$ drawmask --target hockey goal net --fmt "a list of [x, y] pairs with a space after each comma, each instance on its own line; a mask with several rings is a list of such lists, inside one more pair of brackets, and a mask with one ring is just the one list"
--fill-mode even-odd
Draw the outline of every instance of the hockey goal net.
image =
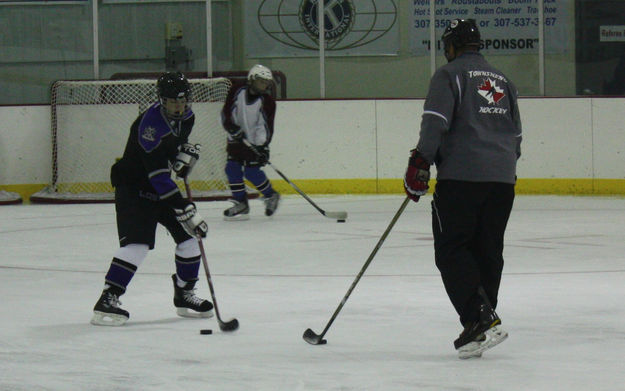
[[[132, 80], [82, 81], [57, 81], [52, 88], [51, 111], [52, 145], [52, 167], [50, 184], [43, 190], [30, 196], [31, 202], [56, 203], [111, 202], [114, 198], [110, 183], [110, 167], [123, 153], [131, 125], [138, 115], [158, 100], [155, 80], [138, 79]], [[226, 134], [221, 127], [220, 112], [232, 82], [226, 78], [207, 78], [203, 79], [190, 79], [193, 103], [192, 108], [196, 116], [195, 124], [188, 142], [202, 144], [200, 158], [188, 180], [196, 200], [215, 200], [226, 199], [231, 196], [224, 170], [226, 159]], [[183, 182], [177, 181], [180, 188], [184, 189]]]

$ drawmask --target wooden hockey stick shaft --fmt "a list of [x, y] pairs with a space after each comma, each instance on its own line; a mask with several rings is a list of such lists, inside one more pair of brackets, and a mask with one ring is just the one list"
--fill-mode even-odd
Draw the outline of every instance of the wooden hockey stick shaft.
[[[239, 324], [236, 318], [226, 322], [223, 321], [220, 314], [211, 277], [205, 252], [202, 239], [200, 235], [196, 234], [195, 239], [196, 237], [199, 247], [203, 266], [206, 276], [210, 292], [213, 302], [216, 316], [219, 326], [222, 331], [233, 331], [239, 328]], [[188, 183], [187, 178], [185, 178], [184, 181], [185, 188], [189, 202], [193, 202], [193, 200], [189, 184]]]
[[[347, 219], [347, 212], [343, 211], [334, 212], [330, 211], [326, 211], [321, 208], [306, 194], [284, 174], [276, 167], [269, 161], [266, 163], [291, 186], [295, 190], [305, 199], [318, 211], [324, 216], [332, 219], [343, 220]], [[257, 156], [261, 156], [260, 152], [246, 139], [243, 137], [242, 142], [252, 150]]]
[[303, 339], [310, 344], [316, 345], [325, 344], [327, 341], [323, 339], [323, 338], [336, 318], [359, 281], [372, 261], [388, 235], [410, 201], [410, 197], [406, 197], [398, 210], [395, 214], [388, 226], [371, 253], [355, 279], [328, 322], [321, 334], [317, 335], [310, 328], [305, 331], [303, 335]]

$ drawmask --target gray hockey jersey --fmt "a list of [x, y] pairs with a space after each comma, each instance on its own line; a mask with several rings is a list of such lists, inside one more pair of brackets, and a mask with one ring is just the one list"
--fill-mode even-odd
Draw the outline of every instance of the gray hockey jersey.
[[492, 182], [515, 183], [516, 163], [521, 154], [522, 129], [517, 102], [517, 90], [511, 81], [501, 72], [490, 65], [479, 52], [465, 52], [449, 63], [439, 68], [432, 77], [424, 107], [419, 140], [417, 148], [426, 160], [436, 164], [437, 180], [449, 179], [476, 182]]

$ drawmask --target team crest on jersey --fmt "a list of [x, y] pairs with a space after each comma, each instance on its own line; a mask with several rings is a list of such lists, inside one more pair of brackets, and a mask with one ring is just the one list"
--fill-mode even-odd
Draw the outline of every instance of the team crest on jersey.
[[141, 136], [144, 139], [148, 141], [155, 141], [156, 128], [149, 126], [145, 128], [144, 129]]
[[478, 87], [478, 93], [491, 105], [496, 105], [505, 95], [502, 88], [498, 86], [496, 81], [489, 78], [490, 79], [484, 79], [483, 83]]

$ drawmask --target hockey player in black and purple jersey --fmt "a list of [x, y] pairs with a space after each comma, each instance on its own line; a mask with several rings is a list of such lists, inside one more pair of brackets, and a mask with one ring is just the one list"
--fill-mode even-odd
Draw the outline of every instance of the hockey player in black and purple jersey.
[[120, 247], [115, 253], [105, 278], [104, 289], [95, 306], [91, 323], [97, 325], [121, 326], [129, 319], [129, 313], [120, 307], [119, 297], [124, 293], [135, 273], [149, 251], [154, 248], [157, 224], [162, 224], [169, 232], [176, 244], [175, 253], [175, 263], [176, 273], [172, 275], [174, 290], [174, 302], [178, 315], [192, 317], [212, 317], [212, 303], [196, 296], [194, 287], [197, 282], [201, 255], [196, 236], [205, 237], [208, 230], [207, 225], [197, 211], [195, 205], [183, 197], [178, 187], [171, 177], [172, 171], [180, 178], [187, 178], [199, 156], [199, 148], [187, 142], [195, 120], [191, 105], [191, 91], [189, 82], [181, 72], [170, 72], [162, 75], [156, 83], [159, 100], [139, 115], [130, 128], [130, 133], [123, 156], [111, 167], [111, 182], [115, 190], [115, 204], [117, 225]]
[[[246, 84], [232, 87], [222, 110], [222, 125], [228, 133], [227, 154], [227, 161], [225, 169], [232, 195], [233, 206], [224, 211], [224, 219], [229, 221], [234, 220], [249, 220], [249, 206], [245, 189], [244, 178], [249, 180], [264, 196], [265, 208], [265, 215], [270, 216], [274, 214], [279, 204], [280, 194], [275, 191], [262, 168], [269, 160], [269, 145], [272, 141], [276, 108], [276, 103], [270, 93], [273, 82], [273, 76], [271, 70], [261, 64], [255, 64], [248, 73]], [[243, 139], [251, 144], [255, 150], [246, 146]]]
[[442, 37], [448, 63], [437, 70], [432, 78], [424, 107], [419, 140], [416, 148], [412, 150], [404, 180], [405, 193], [415, 202], [427, 192], [430, 166], [436, 164], [437, 181], [432, 203], [432, 223], [436, 264], [440, 272], [446, 290], [464, 329], [454, 344], [461, 358], [480, 357], [483, 352], [504, 340], [508, 334], [501, 326], [501, 320], [495, 312], [503, 266], [504, 234], [515, 196], [516, 164], [521, 152], [521, 124], [517, 101], [517, 90], [511, 81], [500, 71], [489, 64], [479, 52], [481, 41], [475, 19], [455, 19], [446, 29]]

